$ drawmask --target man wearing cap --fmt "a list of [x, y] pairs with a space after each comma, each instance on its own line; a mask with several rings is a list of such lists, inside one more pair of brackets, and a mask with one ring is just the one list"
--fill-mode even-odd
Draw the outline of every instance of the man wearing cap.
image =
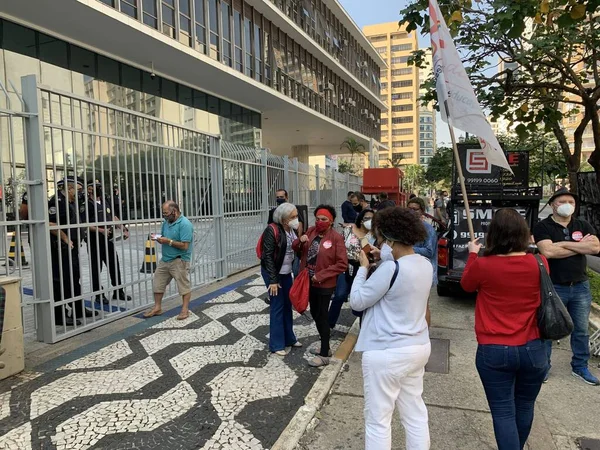
[[[573, 376], [591, 385], [600, 385], [598, 378], [591, 373], [588, 367], [588, 362], [590, 357], [588, 324], [591, 305], [591, 294], [588, 278], [586, 273], [587, 265], [586, 255], [600, 253], [600, 243], [591, 224], [583, 220], [573, 217], [576, 205], [577, 197], [566, 189], [561, 189], [554, 194], [548, 202], [552, 208], [553, 214], [536, 224], [533, 231], [535, 241], [540, 251], [548, 260], [551, 278], [557, 293], [565, 305], [574, 322], [574, 329], [570, 339], [573, 354], [571, 363]], [[550, 361], [552, 341], [547, 341], [547, 354]]]
[[[58, 192], [50, 198], [48, 205], [49, 219], [49, 226], [65, 226], [69, 228], [50, 230], [50, 239], [54, 297], [55, 301], [67, 300], [81, 295], [79, 253], [80, 240], [84, 237], [84, 230], [77, 227], [83, 217], [81, 212], [85, 211], [85, 197], [83, 193], [83, 182], [73, 176], [57, 182]], [[76, 323], [80, 324], [79, 318], [85, 317], [91, 317], [99, 312], [93, 312], [84, 308], [82, 299], [68, 304], [69, 308], [63, 308], [63, 306], [55, 306], [55, 324], [72, 326]]]
[[[102, 223], [111, 222], [119, 217], [113, 217], [112, 212], [103, 195], [101, 183], [97, 182], [88, 183], [88, 221], [90, 225], [87, 239], [91, 265], [92, 286], [95, 293], [101, 289], [100, 277], [103, 263], [108, 267], [111, 283], [113, 287], [121, 286], [120, 265], [113, 240], [115, 227], [122, 229], [124, 240], [129, 237], [128, 228], [119, 224], [111, 226]], [[130, 296], [126, 295], [124, 289], [120, 287], [113, 295], [113, 300], [131, 300]], [[108, 300], [104, 295], [96, 294], [96, 301], [108, 304]]]

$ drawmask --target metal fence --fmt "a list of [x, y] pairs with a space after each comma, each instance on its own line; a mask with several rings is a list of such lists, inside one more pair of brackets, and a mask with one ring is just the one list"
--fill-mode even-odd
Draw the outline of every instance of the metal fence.
[[[220, 138], [107, 103], [38, 85], [35, 76], [22, 77], [20, 89], [0, 87], [5, 92], [0, 106], [0, 166], [1, 203], [0, 231], [5, 238], [0, 244], [2, 274], [22, 277], [22, 303], [26, 338], [52, 343], [142, 310], [153, 304], [152, 275], [161, 253], [149, 235], [160, 230], [162, 219], [161, 206], [166, 199], [175, 200], [194, 227], [192, 260], [190, 266], [190, 278], [194, 289], [256, 265], [255, 244], [264, 227], [277, 190], [283, 188], [289, 191], [290, 201], [313, 208], [319, 203], [330, 203], [339, 208], [349, 190], [359, 190], [360, 178], [300, 163], [295, 159], [272, 155], [267, 150], [224, 142]], [[65, 176], [77, 177], [81, 184], [60, 182]], [[164, 297], [177, 296], [176, 286], [171, 286]], [[27, 214], [19, 216], [23, 198], [27, 204]]]

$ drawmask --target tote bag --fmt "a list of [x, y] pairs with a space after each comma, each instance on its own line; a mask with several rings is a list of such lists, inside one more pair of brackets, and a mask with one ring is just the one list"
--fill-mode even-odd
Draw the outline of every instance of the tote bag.
[[539, 255], [535, 255], [540, 271], [540, 283], [541, 303], [537, 313], [537, 318], [541, 339], [557, 340], [561, 339], [569, 335], [573, 331], [574, 325], [571, 317], [559, 296], [556, 292], [552, 282]]
[[290, 300], [294, 308], [299, 314], [303, 314], [308, 307], [309, 301], [309, 296], [310, 282], [308, 269], [304, 268], [295, 279], [289, 293]]

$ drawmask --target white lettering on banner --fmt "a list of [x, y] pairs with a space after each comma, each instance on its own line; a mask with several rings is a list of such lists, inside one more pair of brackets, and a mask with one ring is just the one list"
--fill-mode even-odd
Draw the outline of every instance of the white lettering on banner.
[[432, 57], [436, 82], [437, 97], [440, 105], [447, 103], [448, 111], [447, 115], [444, 107], [440, 107], [442, 114], [442, 119], [449, 124], [448, 114], [451, 120], [451, 125], [459, 129], [473, 134], [479, 137], [483, 152], [490, 163], [504, 168], [512, 172], [500, 145], [496, 138], [490, 125], [484, 115], [446, 24], [436, 0], [429, 0], [430, 30], [430, 35], [432, 50]]

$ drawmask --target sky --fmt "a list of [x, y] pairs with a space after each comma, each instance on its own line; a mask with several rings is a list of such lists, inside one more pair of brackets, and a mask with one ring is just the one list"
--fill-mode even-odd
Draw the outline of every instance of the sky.
[[[358, 26], [362, 28], [366, 25], [388, 22], [400, 21], [399, 11], [410, 3], [406, 0], [339, 0], [342, 5]], [[450, 136], [447, 124], [441, 120], [439, 113], [437, 114], [436, 129], [437, 141], [438, 145], [443, 144], [449, 145], [450, 141]], [[424, 48], [430, 46], [429, 36], [419, 34], [419, 47]], [[463, 133], [459, 132], [459, 135]]]

